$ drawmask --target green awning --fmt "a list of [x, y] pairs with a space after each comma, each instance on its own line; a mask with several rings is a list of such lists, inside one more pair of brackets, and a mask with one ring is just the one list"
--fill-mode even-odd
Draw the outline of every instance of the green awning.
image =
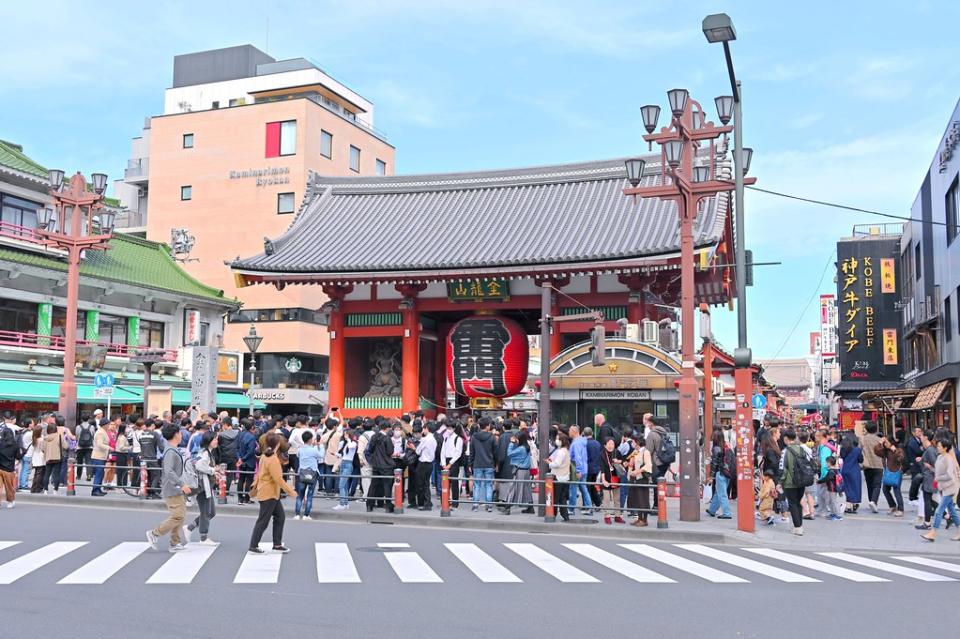
[[[0, 399], [8, 400], [34, 402], [57, 402], [59, 397], [59, 383], [53, 381], [0, 379]], [[112, 402], [118, 404], [143, 404], [142, 388], [120, 385], [115, 387]], [[105, 398], [96, 397], [94, 385], [78, 385], [78, 403], [105, 403]]]
[[[246, 394], [241, 392], [217, 391], [217, 409], [244, 409], [249, 408], [249, 402]], [[187, 389], [173, 389], [172, 405], [187, 407], [191, 405], [192, 401], [191, 391]], [[261, 402], [254, 402], [254, 409], [260, 409], [265, 408], [265, 404]]]

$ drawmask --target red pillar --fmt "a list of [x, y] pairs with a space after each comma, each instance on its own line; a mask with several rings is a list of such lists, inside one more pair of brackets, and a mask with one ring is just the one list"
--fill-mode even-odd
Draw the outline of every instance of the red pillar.
[[435, 384], [433, 391], [433, 402], [437, 405], [435, 408], [437, 412], [445, 412], [445, 404], [447, 392], [447, 378], [446, 374], [447, 356], [446, 344], [449, 331], [449, 325], [440, 325], [437, 329], [437, 337], [438, 339], [435, 351], [435, 372], [434, 376]]
[[[555, 357], [562, 351], [562, 339], [560, 331], [560, 327], [563, 324], [553, 324], [553, 332], [550, 337], [550, 349], [551, 357]], [[561, 313], [561, 308], [558, 301], [558, 297], [555, 292], [553, 295], [553, 302], [551, 308], [551, 315], [555, 317], [559, 317]]]
[[419, 385], [420, 374], [419, 370], [420, 360], [419, 353], [420, 331], [418, 310], [414, 307], [402, 310], [404, 332], [402, 340], [402, 411], [407, 412], [418, 411], [420, 402]]
[[330, 339], [329, 368], [329, 382], [328, 386], [329, 406], [343, 408], [345, 401], [345, 344], [343, 312], [338, 308], [331, 313], [328, 329]]

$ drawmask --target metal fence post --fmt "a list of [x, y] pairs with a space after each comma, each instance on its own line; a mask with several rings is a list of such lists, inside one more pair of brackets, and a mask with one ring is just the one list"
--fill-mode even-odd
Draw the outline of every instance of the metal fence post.
[[394, 512], [401, 515], [404, 511], [403, 488], [403, 479], [402, 475], [403, 471], [400, 469], [395, 469], [394, 472], [393, 497]]
[[450, 495], [449, 470], [444, 468], [441, 472], [441, 517], [451, 517], [450, 506]]
[[665, 529], [668, 527], [667, 512], [667, 485], [665, 476], [657, 479], [657, 484], [656, 488], [658, 501], [657, 526], [658, 529]]
[[545, 478], [544, 487], [545, 496], [544, 507], [544, 521], [547, 523], [552, 523], [556, 522], [556, 516], [554, 502], [555, 489], [554, 484], [555, 478], [553, 474], [547, 474]]

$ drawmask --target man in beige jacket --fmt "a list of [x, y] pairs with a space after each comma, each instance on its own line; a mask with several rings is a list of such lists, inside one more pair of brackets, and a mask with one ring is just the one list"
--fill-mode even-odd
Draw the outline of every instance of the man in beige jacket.
[[98, 427], [94, 437], [94, 442], [91, 457], [91, 462], [94, 468], [94, 474], [93, 485], [91, 496], [105, 496], [102, 486], [104, 478], [105, 466], [110, 454], [109, 428], [111, 427], [111, 421], [102, 422]]
[[877, 503], [880, 495], [883, 472], [883, 459], [875, 453], [875, 449], [882, 439], [877, 433], [878, 429], [876, 422], [868, 421], [865, 427], [866, 432], [862, 438], [861, 445], [864, 460], [862, 465], [868, 496], [868, 505], [873, 513], [878, 513]]

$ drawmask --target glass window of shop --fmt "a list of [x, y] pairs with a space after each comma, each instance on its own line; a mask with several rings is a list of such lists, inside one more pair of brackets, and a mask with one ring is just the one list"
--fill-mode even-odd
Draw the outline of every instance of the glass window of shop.
[[141, 320], [139, 325], [138, 342], [139, 346], [154, 348], [163, 348], [164, 344], [164, 324], [161, 322]]
[[604, 415], [609, 422], [614, 425], [629, 424], [635, 426], [641, 425], [644, 413], [654, 413], [654, 402], [647, 400], [638, 401], [581, 401], [580, 420], [579, 424], [592, 426], [594, 422], [594, 416], [599, 413]]
[[[66, 334], [66, 309], [63, 307], [54, 307], [52, 315], [52, 323], [51, 336], [63, 338]], [[77, 338], [82, 340], [85, 333], [86, 319], [86, 312], [79, 309], [77, 317]]]
[[126, 344], [127, 328], [127, 318], [101, 313], [99, 318], [98, 333], [98, 343], [103, 344]]
[[0, 331], [8, 331], [22, 333], [35, 333], [37, 329], [38, 315], [38, 304], [6, 299], [0, 299]]
[[292, 353], [266, 353], [258, 356], [258, 375], [260, 383], [266, 388], [276, 388], [280, 387], [316, 390], [323, 390], [326, 386], [328, 370], [328, 361], [326, 357]]
[[42, 206], [41, 204], [9, 195], [0, 193], [0, 220], [6, 225], [10, 225], [32, 229], [37, 228], [37, 212]]

